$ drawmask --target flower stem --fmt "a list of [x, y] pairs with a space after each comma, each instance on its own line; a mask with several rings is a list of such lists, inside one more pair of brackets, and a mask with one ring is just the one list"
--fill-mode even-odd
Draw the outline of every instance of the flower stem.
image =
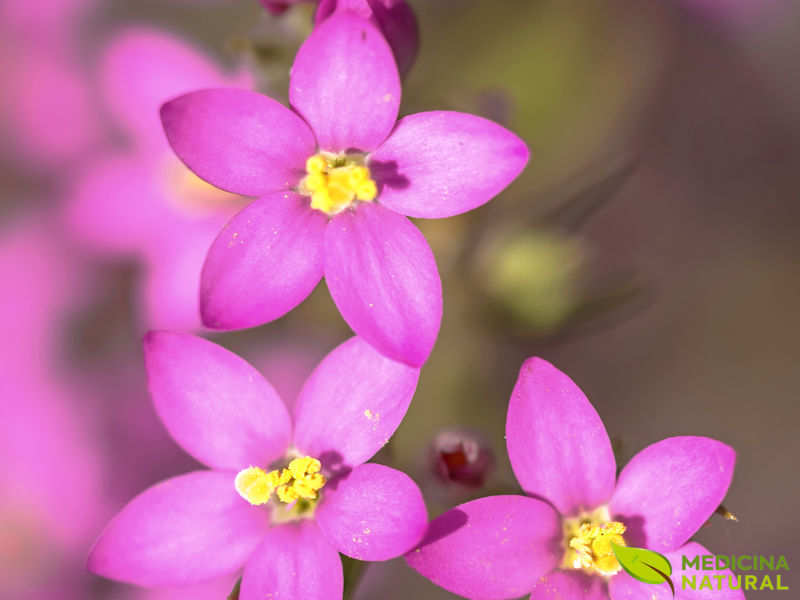
[[368, 563], [361, 561], [342, 555], [341, 555], [344, 579], [344, 583], [343, 600], [353, 600], [359, 584], [366, 570]]

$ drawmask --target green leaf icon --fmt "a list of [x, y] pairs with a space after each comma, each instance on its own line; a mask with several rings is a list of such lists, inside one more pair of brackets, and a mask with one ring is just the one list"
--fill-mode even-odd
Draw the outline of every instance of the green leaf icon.
[[654, 584], [667, 583], [675, 594], [673, 583], [669, 577], [672, 573], [672, 567], [667, 558], [660, 554], [646, 549], [618, 545], [612, 542], [611, 546], [615, 556], [625, 571], [634, 578], [645, 583]]

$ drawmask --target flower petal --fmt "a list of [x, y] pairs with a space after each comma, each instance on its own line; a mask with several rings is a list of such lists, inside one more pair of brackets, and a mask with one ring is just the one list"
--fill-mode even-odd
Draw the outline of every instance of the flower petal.
[[465, 113], [442, 111], [412, 114], [401, 119], [388, 139], [370, 156], [369, 165], [379, 186], [380, 203], [395, 211], [411, 217], [440, 218], [464, 213], [486, 203], [508, 186], [523, 170], [529, 158], [527, 146], [519, 137], [494, 122]]
[[70, 190], [69, 201], [65, 207], [64, 218], [70, 233], [91, 248], [108, 253], [127, 254], [140, 251], [148, 245], [162, 228], [158, 226], [168, 215], [162, 191], [153, 182], [153, 174], [140, 159], [117, 155], [101, 159], [87, 167], [75, 179]]
[[[178, 37], [151, 27], [130, 27], [114, 36], [104, 53], [101, 68], [101, 83], [105, 101], [111, 113], [129, 134], [133, 135], [137, 142], [165, 144], [164, 134], [159, 119], [159, 110], [162, 104], [180, 95], [199, 89], [220, 87], [235, 83], [232, 78], [225, 77], [219, 68], [210, 57]], [[242, 77], [242, 85], [249, 83]]]
[[290, 103], [312, 127], [320, 148], [330, 152], [340, 152], [348, 150], [372, 151], [386, 139], [396, 121], [401, 95], [400, 79], [392, 52], [380, 31], [367, 21], [349, 13], [335, 14], [316, 28], [298, 51], [291, 71]]
[[[666, 557], [672, 566], [673, 572], [671, 577], [676, 591], [674, 598], [668, 586], [643, 583], [634, 579], [623, 571], [609, 580], [609, 594], [613, 600], [637, 600], [644, 598], [655, 600], [744, 600], [745, 596], [741, 589], [730, 589], [729, 577], [733, 577], [734, 586], [737, 585], [734, 573], [730, 569], [716, 570], [705, 570], [695, 569], [687, 565], [687, 569], [683, 569], [683, 557], [692, 562], [697, 556], [713, 554], [701, 545], [696, 543], [689, 543], [673, 552], [666, 553]], [[709, 577], [708, 581], [712, 589], [699, 589], [704, 576]], [[684, 576], [695, 583], [698, 589], [692, 590], [689, 585], [682, 584]]]
[[517, 598], [531, 591], [539, 579], [557, 565], [560, 557], [560, 520], [556, 512], [544, 502], [522, 496], [493, 496], [472, 501], [454, 508], [431, 522], [426, 536], [419, 547], [406, 555], [409, 565], [434, 583], [453, 593], [469, 598], [487, 600]]
[[202, 329], [199, 306], [200, 275], [207, 252], [221, 225], [213, 220], [189, 224], [177, 224], [172, 228], [164, 221], [158, 232], [165, 237], [153, 241], [148, 249], [147, 268], [144, 285], [140, 286], [141, 318], [147, 329], [161, 329], [185, 331]]
[[[601, 578], [588, 576], [580, 572], [572, 572], [560, 570], [555, 570], [539, 579], [531, 595], [529, 600], [609, 600], [609, 595], [605, 583]], [[642, 600], [649, 597], [643, 594]]]
[[80, 63], [72, 58], [72, 52], [53, 51], [35, 44], [17, 44], [6, 38], [8, 29], [4, 27], [3, 88], [2, 108], [0, 112], [0, 122], [7, 140], [10, 133], [11, 138], [4, 153], [4, 160], [12, 158], [28, 161], [27, 168], [33, 168], [35, 172], [71, 167], [90, 153], [99, 149], [106, 134], [102, 126], [90, 81]]
[[527, 493], [549, 501], [564, 515], [573, 515], [582, 509], [591, 510], [607, 502], [614, 491], [616, 465], [610, 441], [600, 417], [583, 393], [571, 379], [548, 362], [538, 358], [531, 358], [523, 364], [509, 403], [506, 427], [506, 435], [509, 458], [517, 479]]
[[404, 554], [422, 539], [428, 524], [427, 510], [420, 490], [414, 481], [404, 473], [379, 464], [364, 464], [357, 467], [345, 477], [337, 481], [332, 481], [324, 491], [324, 498], [317, 509], [316, 518], [321, 530], [339, 552], [359, 560], [380, 561], [391, 559]]
[[355, 337], [343, 343], [327, 355], [310, 376], [300, 393], [295, 409], [295, 424], [294, 445], [303, 453], [320, 458], [328, 469], [344, 466], [354, 467], [371, 458], [391, 437], [405, 415], [417, 385], [419, 370], [391, 360], [381, 355], [362, 339]]
[[343, 592], [343, 575], [340, 557], [334, 548], [327, 542], [314, 521], [304, 522], [273, 527], [246, 565], [242, 579], [240, 600], [288, 599], [317, 600], [341, 600]]
[[231, 352], [205, 339], [186, 334], [162, 332], [149, 332], [144, 341], [145, 359], [149, 380], [149, 387], [157, 412], [172, 436], [191, 455], [213, 468], [239, 470], [250, 465], [266, 466], [284, 453], [289, 443], [291, 425], [286, 407], [272, 387], [251, 365]]
[[438, 334], [442, 313], [442, 295], [441, 282], [431, 249], [418, 229], [405, 218], [379, 205], [362, 204], [354, 211], [344, 212], [332, 220], [326, 233], [324, 267], [327, 286], [342, 316], [354, 331], [386, 356], [419, 367], [427, 360]]
[[292, 192], [286, 192], [269, 194], [257, 200], [234, 217], [219, 234], [210, 249], [202, 271], [200, 297], [203, 322], [209, 327], [217, 329], [238, 329], [262, 324], [283, 316], [306, 298], [320, 281], [323, 271], [322, 247], [327, 220], [321, 212], [311, 210], [306, 199]]
[[189, 586], [163, 587], [148, 589], [141, 594], [133, 597], [137, 600], [180, 600], [184, 599], [197, 600], [219, 600], [228, 598], [239, 577], [238, 574], [229, 575]]
[[233, 572], [241, 567], [260, 543], [268, 529], [267, 515], [263, 510], [255, 509], [238, 496], [233, 485], [234, 473], [218, 471], [199, 471], [166, 480], [150, 488], [132, 500], [108, 525], [92, 548], [88, 561], [89, 570], [103, 577], [141, 585], [179, 585], [199, 582]]
[[232, 89], [207, 89], [186, 94], [164, 104], [161, 109], [161, 120], [170, 145], [182, 161], [201, 178], [226, 191], [249, 196], [259, 196], [268, 192], [286, 190], [296, 184], [303, 175], [305, 161], [315, 150], [314, 137], [308, 126], [293, 112], [271, 98], [251, 91]]
[[626, 540], [631, 545], [643, 547], [660, 552], [673, 550], [687, 541], [714, 512], [723, 500], [732, 480], [736, 456], [734, 450], [721, 442], [705, 437], [682, 436], [665, 439], [649, 446], [634, 456], [622, 471], [609, 506], [611, 513], [627, 525]]
[[320, 23], [329, 17], [336, 11], [350, 11], [365, 19], [369, 19], [380, 28], [383, 34], [393, 51], [401, 75], [407, 74], [414, 62], [419, 48], [419, 32], [416, 18], [413, 11], [405, 0], [320, 0], [315, 16], [315, 22]]

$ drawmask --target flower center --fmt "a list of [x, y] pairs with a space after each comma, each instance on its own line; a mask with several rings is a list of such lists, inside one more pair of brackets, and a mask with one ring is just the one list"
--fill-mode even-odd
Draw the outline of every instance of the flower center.
[[605, 576], [610, 576], [619, 572], [621, 567], [614, 554], [611, 546], [612, 542], [623, 547], [626, 543], [622, 535], [626, 530], [626, 526], [619, 522], [611, 521], [606, 506], [591, 513], [585, 513], [573, 518], [565, 518], [563, 522], [564, 528], [564, 544], [565, 552], [562, 564], [562, 569], [581, 569], [588, 574], [597, 574]]
[[365, 156], [360, 154], [351, 154], [333, 155], [321, 152], [310, 157], [306, 163], [306, 175], [299, 185], [298, 191], [302, 194], [311, 197], [311, 208], [322, 211], [331, 216], [340, 213], [356, 201], [369, 202], [373, 201], [377, 195], [377, 187], [371, 176], [370, 170], [365, 164]]
[[292, 459], [285, 468], [277, 469], [267, 472], [259, 467], [251, 466], [240, 471], [235, 478], [235, 487], [238, 493], [251, 504], [256, 506], [265, 504], [275, 497], [279, 503], [287, 504], [294, 504], [301, 500], [305, 507], [309, 503], [317, 500], [319, 491], [325, 486], [326, 479], [321, 472], [321, 463], [316, 458], [305, 456]]

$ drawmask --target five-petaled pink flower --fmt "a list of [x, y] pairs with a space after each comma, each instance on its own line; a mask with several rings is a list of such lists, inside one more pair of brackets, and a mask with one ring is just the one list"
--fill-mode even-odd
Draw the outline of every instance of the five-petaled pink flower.
[[362, 464], [383, 446], [404, 417], [417, 383], [419, 370], [385, 358], [357, 336], [331, 351], [306, 381], [291, 416], [271, 385], [243, 359], [204, 339], [185, 334], [157, 332], [145, 337], [145, 355], [151, 393], [159, 416], [180, 446], [212, 470], [194, 472], [161, 482], [136, 497], [111, 521], [91, 551], [88, 566], [94, 573], [122, 581], [151, 586], [190, 584], [243, 570], [241, 600], [272, 598], [323, 600], [342, 598], [343, 576], [339, 552], [360, 560], [379, 561], [400, 556], [420, 541], [428, 521], [421, 491], [407, 475], [380, 464]]
[[526, 145], [515, 135], [493, 122], [471, 115], [445, 111], [414, 114], [397, 121], [401, 90], [397, 68], [387, 41], [371, 23], [347, 12], [336, 14], [317, 27], [298, 52], [291, 72], [290, 93], [291, 110], [264, 95], [239, 90], [213, 89], [192, 92], [163, 105], [162, 122], [174, 151], [198, 176], [225, 190], [259, 198], [230, 221], [211, 247], [201, 276], [201, 312], [205, 325], [221, 330], [256, 326], [282, 316], [306, 298], [324, 274], [333, 299], [350, 328], [386, 356], [416, 367], [425, 362], [437, 337], [442, 311], [441, 284], [430, 246], [407, 217], [438, 218], [459, 214], [480, 206], [502, 191], [523, 170], [529, 155]]
[[672, 576], [679, 600], [710, 598], [742, 600], [743, 592], [728, 588], [729, 571], [716, 571], [713, 575], [723, 575], [723, 589], [710, 593], [681, 589], [681, 575], [711, 575], [710, 571], [683, 570], [682, 555], [693, 561], [698, 554], [711, 554], [697, 543], [686, 543], [720, 506], [732, 480], [736, 453], [724, 443], [704, 437], [672, 437], [656, 443], [636, 454], [616, 479], [616, 465], [609, 438], [598, 414], [574, 382], [542, 359], [530, 359], [523, 365], [509, 404], [506, 428], [508, 454], [514, 473], [528, 496], [504, 495], [483, 498], [463, 504], [435, 519], [420, 546], [406, 556], [408, 563], [427, 578], [451, 592], [476, 600], [508, 599], [530, 594], [530, 600], [638, 600], [645, 598], [665, 600], [673, 596], [668, 587], [639, 582], [624, 572], [613, 554], [610, 542], [644, 548], [665, 554], [674, 568]]
[[290, 5], [308, 2], [317, 2], [318, 6], [314, 17], [315, 23], [319, 24], [338, 12], [348, 11], [370, 21], [380, 29], [393, 51], [401, 74], [407, 74], [414, 62], [419, 48], [419, 33], [415, 14], [405, 0], [261, 0], [262, 4], [274, 14], [282, 14]]

